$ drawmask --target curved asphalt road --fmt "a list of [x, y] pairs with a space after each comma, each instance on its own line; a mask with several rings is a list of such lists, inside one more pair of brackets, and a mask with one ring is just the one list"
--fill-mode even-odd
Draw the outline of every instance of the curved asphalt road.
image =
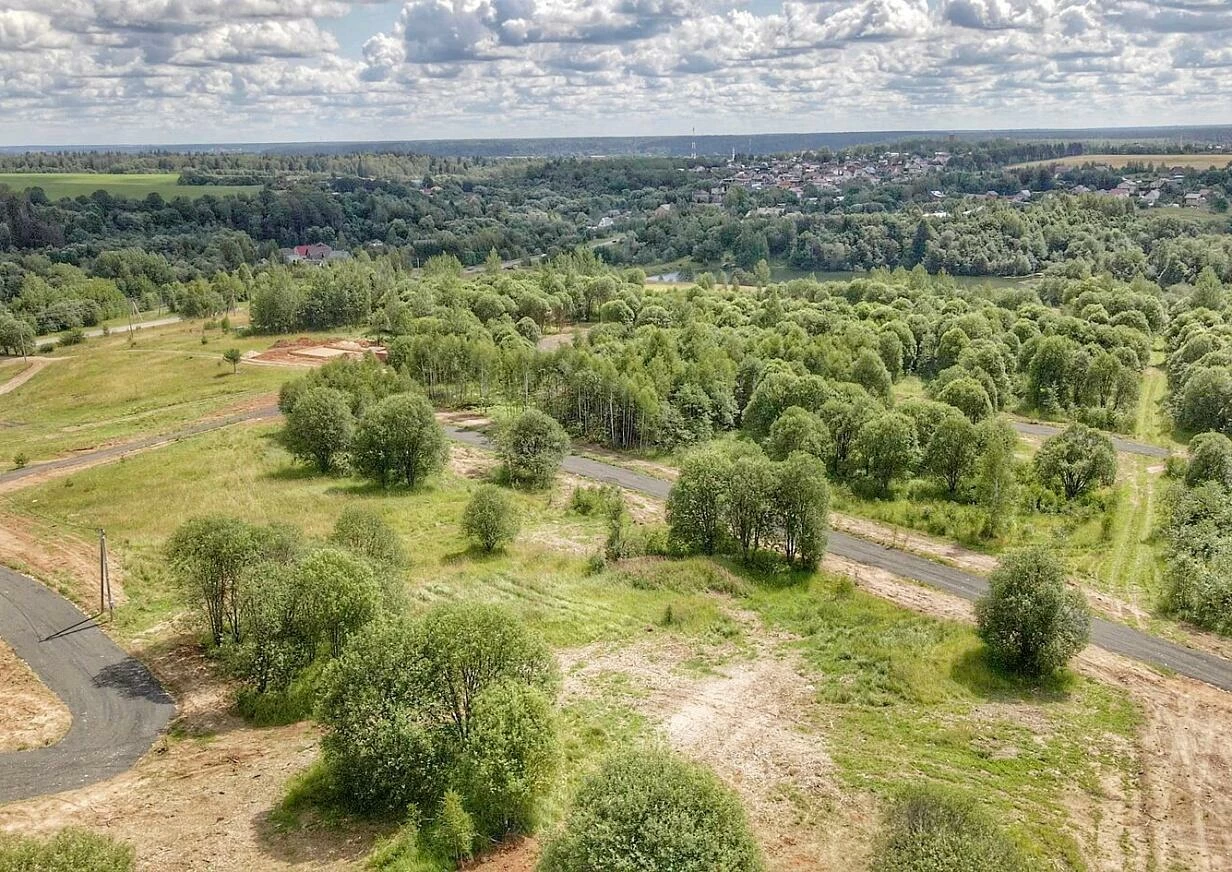
[[102, 632], [94, 622], [57, 593], [31, 579], [0, 566], [0, 634], [53, 692], [65, 702], [72, 716], [71, 729], [61, 741], [48, 747], [0, 754], [0, 803], [63, 791], [108, 778], [128, 769], [145, 753], [176, 712], [174, 703], [143, 664], [123, 651]]
[[[1107, 432], [1107, 435], [1118, 452], [1165, 459], [1170, 456], [1169, 450], [1159, 446], [1133, 441]], [[1061, 426], [1016, 420], [1011, 422], [1015, 431], [1023, 435], [1042, 437], [1046, 438], [1060, 434], [1065, 429]]]

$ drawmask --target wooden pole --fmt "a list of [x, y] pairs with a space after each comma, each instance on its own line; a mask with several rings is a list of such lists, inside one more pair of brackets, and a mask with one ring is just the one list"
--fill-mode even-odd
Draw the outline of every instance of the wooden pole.
[[109, 562], [106, 536], [103, 530], [101, 544], [102, 550], [103, 570], [103, 574], [105, 585], [107, 605], [110, 620], [114, 620], [114, 603], [110, 583]]
[[100, 611], [100, 616], [106, 607], [106, 565], [105, 542], [105, 534], [103, 529], [99, 527], [99, 549]]

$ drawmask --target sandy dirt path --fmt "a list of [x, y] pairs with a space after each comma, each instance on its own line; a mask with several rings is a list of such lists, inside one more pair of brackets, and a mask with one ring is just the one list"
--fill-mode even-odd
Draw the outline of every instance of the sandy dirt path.
[[5, 703], [0, 708], [0, 753], [50, 745], [62, 738], [69, 728], [71, 721], [70, 713], [64, 703], [41, 682], [25, 662], [19, 658], [8, 644], [0, 639], [0, 689]]

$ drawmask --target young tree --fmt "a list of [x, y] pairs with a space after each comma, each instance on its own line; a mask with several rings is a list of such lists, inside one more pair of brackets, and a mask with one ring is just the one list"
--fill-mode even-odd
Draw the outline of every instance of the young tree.
[[986, 511], [985, 532], [990, 537], [1000, 535], [1012, 517], [1018, 496], [1017, 461], [1015, 453], [1019, 439], [1012, 426], [1002, 416], [985, 420], [976, 426], [977, 452], [974, 469], [975, 492], [978, 503]]
[[1097, 485], [1109, 486], [1114, 483], [1117, 470], [1116, 451], [1110, 439], [1097, 431], [1082, 424], [1072, 424], [1065, 431], [1045, 441], [1034, 459], [1034, 467], [1041, 482], [1055, 490], [1060, 489], [1068, 500], [1084, 494]]
[[519, 526], [517, 515], [509, 494], [495, 485], [487, 484], [479, 487], [472, 495], [464, 511], [461, 525], [463, 533], [483, 550], [490, 553], [510, 542], [516, 537]]
[[241, 351], [237, 348], [228, 348], [223, 354], [223, 359], [233, 366], [233, 374], [236, 374], [238, 370], [238, 364], [242, 361], [243, 357]]
[[561, 834], [546, 846], [539, 872], [716, 872], [759, 872], [764, 864], [739, 799], [708, 770], [661, 750], [633, 750], [615, 754], [580, 787]]
[[773, 499], [777, 481], [773, 463], [758, 450], [757, 453], [739, 457], [731, 464], [727, 485], [726, 516], [733, 539], [740, 545], [742, 559], [747, 562], [769, 530], [773, 515]]
[[329, 388], [320, 387], [308, 389], [298, 396], [294, 405], [286, 415], [282, 441], [294, 457], [314, 462], [320, 472], [325, 473], [333, 468], [337, 457], [349, 449], [354, 435], [354, 421], [347, 396], [341, 391]]
[[862, 386], [872, 396], [885, 402], [889, 399], [892, 387], [892, 381], [890, 373], [881, 357], [876, 351], [866, 348], [860, 352], [852, 367], [852, 381]]
[[545, 487], [552, 481], [570, 448], [569, 436], [555, 419], [537, 409], [528, 409], [520, 414], [500, 430], [497, 441], [498, 449], [512, 482], [531, 487]]
[[774, 460], [785, 460], [792, 452], [801, 451], [818, 458], [828, 464], [833, 460], [834, 444], [828, 429], [818, 416], [798, 406], [788, 407], [774, 422], [765, 444], [766, 454]]
[[346, 639], [373, 619], [379, 611], [382, 593], [380, 585], [368, 563], [347, 551], [326, 548], [317, 551], [301, 562], [298, 571], [305, 601], [305, 619], [311, 623], [317, 637], [327, 643], [332, 657], [340, 656]]
[[996, 662], [1015, 672], [1034, 677], [1047, 676], [1064, 667], [1070, 658], [1085, 647], [1089, 638], [1090, 619], [1089, 610], [1081, 593], [1067, 586], [1064, 565], [1052, 552], [1040, 545], [1007, 555], [989, 578], [989, 593], [975, 604], [978, 630]]
[[1216, 482], [1227, 488], [1232, 488], [1232, 440], [1220, 433], [1209, 432], [1197, 435], [1191, 440], [1189, 448], [1189, 461], [1185, 474], [1185, 482], [1187, 486], [1194, 487], [1207, 482]]
[[455, 864], [459, 864], [471, 857], [478, 834], [471, 816], [465, 808], [462, 796], [455, 790], [448, 790], [444, 794], [436, 821], [433, 827], [433, 839], [439, 847]]
[[225, 631], [229, 629], [234, 642], [241, 642], [243, 635], [240, 617], [241, 577], [246, 567], [259, 560], [262, 548], [261, 539], [256, 528], [237, 519], [223, 516], [208, 516], [185, 521], [170, 538], [166, 547], [169, 560], [181, 581], [199, 600], [206, 615], [209, 630], [214, 645], [221, 645]]
[[[463, 797], [474, 813], [483, 797], [509, 796], [507, 780], [481, 789], [489, 774], [501, 770], [535, 789], [549, 780], [539, 753], [542, 735], [555, 732], [549, 712], [560, 682], [549, 647], [498, 606], [469, 603], [437, 605], [415, 621], [374, 621], [349, 640], [341, 657], [330, 664], [323, 677], [319, 716], [327, 731], [322, 743], [323, 762], [349, 802], [359, 809], [402, 812], [412, 803], [423, 809], [437, 807], [448, 788], [464, 785]], [[547, 703], [521, 705], [516, 716], [497, 715], [487, 705], [511, 694], [511, 685], [540, 692]], [[492, 756], [481, 763], [471, 757], [471, 735], [486, 736]], [[492, 731], [507, 730], [498, 745]], [[499, 837], [502, 833], [482, 832], [484, 836]]]
[[965, 376], [953, 380], [944, 387], [938, 396], [938, 400], [959, 409], [971, 422], [977, 423], [991, 415], [993, 411], [992, 403], [984, 386], [976, 378]]
[[411, 394], [395, 394], [379, 401], [361, 417], [354, 439], [352, 454], [354, 464], [362, 474], [384, 486], [399, 479], [412, 488], [443, 467], [448, 451], [443, 431], [436, 421], [432, 407], [425, 397]]
[[932, 474], [944, 482], [950, 495], [956, 494], [959, 487], [973, 472], [978, 454], [978, 440], [976, 428], [965, 416], [953, 415], [941, 421], [928, 444], [924, 455], [924, 466]]
[[824, 554], [827, 540], [829, 493], [824, 464], [814, 456], [796, 451], [777, 467], [777, 480], [772, 505], [788, 563], [794, 562], [798, 554], [802, 567], [815, 568]]
[[861, 427], [854, 446], [865, 473], [878, 487], [882, 494], [887, 494], [892, 480], [908, 473], [917, 461], [919, 452], [913, 423], [910, 418], [900, 413], [886, 412], [868, 421]]
[[712, 555], [718, 549], [726, 516], [731, 465], [731, 459], [716, 448], [704, 448], [693, 452], [685, 459], [676, 482], [669, 493], [666, 513], [671, 537], [685, 548]]

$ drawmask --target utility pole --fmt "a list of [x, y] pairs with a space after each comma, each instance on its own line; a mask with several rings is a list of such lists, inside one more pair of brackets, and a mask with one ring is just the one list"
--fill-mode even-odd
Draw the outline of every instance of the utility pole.
[[99, 528], [100, 591], [100, 616], [104, 610], [108, 611], [110, 618], [114, 619], [114, 605], [110, 585], [106, 535], [103, 529]]

